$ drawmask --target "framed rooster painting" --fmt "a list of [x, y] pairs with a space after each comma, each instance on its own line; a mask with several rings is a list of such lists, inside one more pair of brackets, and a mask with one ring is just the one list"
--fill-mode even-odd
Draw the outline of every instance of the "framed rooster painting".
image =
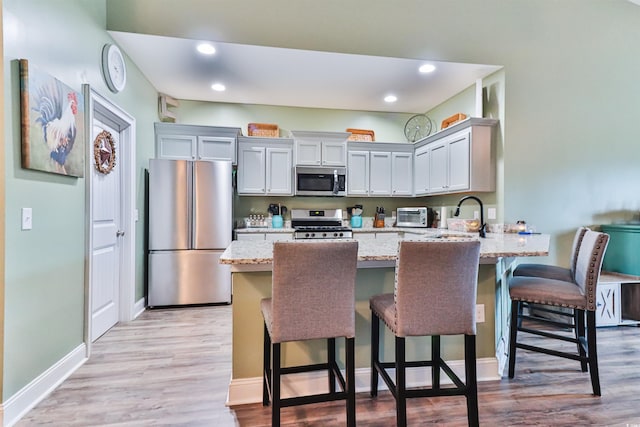
[[52, 76], [37, 69], [30, 68], [27, 60], [21, 58], [19, 62], [20, 84], [22, 164], [24, 168], [77, 177], [83, 177], [85, 152], [84, 145], [84, 101], [82, 93], [76, 91]]

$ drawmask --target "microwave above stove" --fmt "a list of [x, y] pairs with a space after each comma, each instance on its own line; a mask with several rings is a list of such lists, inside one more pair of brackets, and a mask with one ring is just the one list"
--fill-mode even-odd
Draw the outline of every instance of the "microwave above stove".
[[346, 167], [317, 167], [297, 166], [295, 169], [295, 195], [300, 196], [346, 196]]
[[396, 225], [398, 227], [433, 227], [435, 216], [433, 209], [426, 207], [404, 207], [400, 208], [397, 208], [396, 214], [397, 218]]

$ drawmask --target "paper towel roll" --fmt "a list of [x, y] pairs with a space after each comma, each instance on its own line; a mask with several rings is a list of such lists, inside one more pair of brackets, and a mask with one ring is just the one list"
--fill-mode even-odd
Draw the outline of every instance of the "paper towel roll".
[[447, 227], [448, 210], [447, 207], [441, 207], [439, 217], [440, 217], [440, 221], [439, 228], [446, 229]]

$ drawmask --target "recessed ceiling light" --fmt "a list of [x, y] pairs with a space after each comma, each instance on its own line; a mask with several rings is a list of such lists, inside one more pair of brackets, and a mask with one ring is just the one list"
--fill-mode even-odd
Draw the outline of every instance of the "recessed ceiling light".
[[219, 92], [227, 90], [226, 89], [226, 88], [223, 84], [219, 83], [215, 83], [211, 85], [211, 89], [212, 89]]
[[388, 103], [392, 103], [397, 101], [397, 97], [394, 95], [387, 95], [384, 99], [384, 101]]
[[432, 72], [437, 68], [433, 65], [431, 64], [425, 64], [421, 66], [420, 65], [419, 72], [422, 73], [428, 73]]
[[216, 51], [215, 47], [209, 43], [200, 43], [197, 47], [198, 52], [199, 52], [206, 55], [213, 55]]

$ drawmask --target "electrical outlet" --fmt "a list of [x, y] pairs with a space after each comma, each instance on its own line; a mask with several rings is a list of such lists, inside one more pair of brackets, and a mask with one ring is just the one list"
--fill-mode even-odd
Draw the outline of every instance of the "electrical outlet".
[[476, 307], [476, 323], [481, 323], [485, 322], [485, 317], [484, 304], [477, 304]]
[[480, 212], [476, 210], [475, 209], [473, 216], [474, 219], [479, 219], [480, 217]]
[[487, 213], [488, 219], [493, 220], [494, 220], [498, 217], [497, 216], [496, 208], [488, 208]]

